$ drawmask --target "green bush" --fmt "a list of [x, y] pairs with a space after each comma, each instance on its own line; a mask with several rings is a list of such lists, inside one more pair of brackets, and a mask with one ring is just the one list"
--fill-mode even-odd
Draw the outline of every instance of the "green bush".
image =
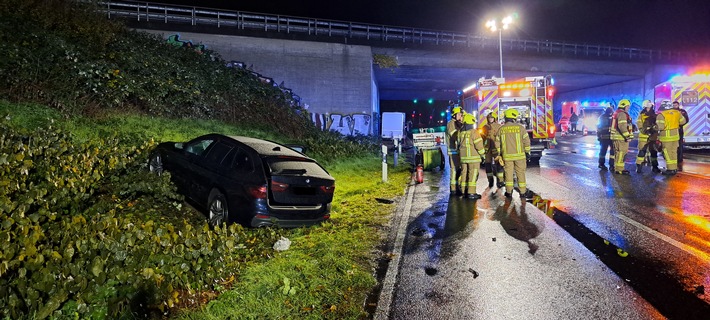
[[0, 254], [0, 305], [6, 306], [0, 311], [0, 316], [14, 318], [33, 316], [39, 318], [77, 315], [81, 317], [103, 318], [127, 315], [143, 318], [165, 312], [202, 291], [210, 291], [233, 280], [244, 263], [269, 258], [272, 243], [280, 236], [274, 229], [244, 230], [239, 225], [210, 229], [203, 218], [182, 206], [182, 197], [177, 194], [167, 175], [157, 176], [148, 174], [145, 168], [146, 154], [155, 143], [127, 143], [119, 138], [77, 143], [61, 130], [51, 128], [39, 128], [33, 131], [19, 130], [2, 122], [0, 126], [0, 214], [0, 237], [4, 240]]

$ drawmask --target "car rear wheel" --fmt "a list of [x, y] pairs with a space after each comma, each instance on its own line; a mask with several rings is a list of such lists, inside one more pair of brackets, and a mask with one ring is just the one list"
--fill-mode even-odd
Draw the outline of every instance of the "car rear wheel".
[[149, 164], [149, 168], [150, 172], [156, 173], [157, 175], [161, 175], [163, 171], [163, 166], [162, 157], [159, 153], [155, 153], [150, 157]]
[[208, 198], [208, 213], [209, 225], [213, 227], [218, 226], [228, 221], [229, 212], [226, 198], [218, 189], [213, 189]]

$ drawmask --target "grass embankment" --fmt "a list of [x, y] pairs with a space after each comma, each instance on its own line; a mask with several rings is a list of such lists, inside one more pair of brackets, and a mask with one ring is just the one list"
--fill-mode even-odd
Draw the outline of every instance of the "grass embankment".
[[[336, 179], [336, 191], [333, 203], [331, 220], [319, 226], [288, 230], [278, 229], [271, 231], [271, 236], [263, 237], [264, 230], [247, 229], [239, 232], [239, 239], [260, 248], [270, 248], [276, 235], [289, 238], [292, 242], [290, 250], [279, 253], [273, 251], [239, 257], [240, 264], [231, 272], [235, 277], [207, 280], [211, 285], [190, 289], [190, 283], [175, 282], [169, 297], [157, 297], [158, 301], [170, 301], [172, 307], [162, 308], [168, 315], [188, 319], [300, 319], [309, 318], [356, 319], [366, 316], [363, 304], [368, 293], [375, 284], [374, 263], [375, 248], [382, 240], [381, 229], [395, 206], [378, 203], [375, 198], [391, 198], [401, 195], [410, 175], [406, 165], [390, 171], [389, 183], [380, 182], [380, 159], [374, 155], [352, 159], [342, 158], [329, 164], [327, 168]], [[109, 134], [138, 139], [152, 138], [156, 141], [184, 141], [204, 133], [217, 132], [279, 140], [277, 135], [262, 131], [242, 128], [214, 121], [200, 120], [180, 120], [131, 115], [109, 116], [98, 119], [74, 117], [65, 120], [58, 111], [35, 105], [0, 102], [0, 115], [10, 115], [12, 125], [33, 129], [51, 124], [68, 132], [79, 141], [99, 140]], [[88, 310], [80, 308], [83, 300], [81, 295], [67, 297], [49, 314], [58, 318], [72, 315], [110, 317], [111, 307], [106, 310]], [[184, 208], [178, 213], [192, 216], [190, 221], [197, 224], [194, 229], [203, 228], [205, 224], [199, 213]], [[120, 313], [125, 317], [144, 317], [126, 306]], [[157, 211], [166, 214], [178, 214], [170, 204], [164, 203], [168, 207]], [[133, 212], [139, 224], [141, 212]], [[171, 281], [167, 273], [162, 281]], [[238, 251], [229, 254], [244, 254]], [[189, 270], [194, 274], [201, 271]]]

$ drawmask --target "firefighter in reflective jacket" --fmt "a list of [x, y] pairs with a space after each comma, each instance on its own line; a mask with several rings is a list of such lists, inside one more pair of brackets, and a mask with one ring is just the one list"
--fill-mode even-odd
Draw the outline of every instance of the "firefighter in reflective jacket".
[[630, 101], [627, 99], [623, 99], [619, 102], [617, 111], [614, 114], [612, 118], [612, 124], [610, 129], [611, 133], [611, 139], [614, 145], [615, 161], [614, 167], [613, 169], [615, 174], [623, 174], [628, 175], [630, 172], [624, 168], [624, 163], [625, 157], [628, 152], [629, 142], [633, 137], [632, 131], [632, 127], [629, 123], [630, 117], [626, 110], [627, 110], [630, 105]]
[[514, 185], [514, 173], [517, 178], [519, 190], [521, 197], [532, 198], [532, 193], [527, 188], [525, 173], [526, 169], [526, 163], [530, 156], [530, 140], [527, 131], [523, 125], [516, 123], [516, 120], [519, 116], [519, 112], [514, 109], [509, 109], [504, 112], [505, 124], [501, 126], [496, 137], [496, 147], [498, 154], [496, 158], [497, 162], [503, 161], [505, 184], [505, 196], [511, 198]]
[[480, 199], [481, 195], [476, 192], [476, 184], [478, 177], [479, 170], [482, 159], [485, 154], [483, 140], [478, 131], [474, 129], [475, 117], [471, 114], [465, 114], [463, 117], [463, 127], [458, 136], [458, 149], [462, 168], [460, 180], [460, 185], [463, 190], [463, 195], [467, 198]]
[[484, 147], [486, 151], [484, 168], [485, 167], [488, 183], [488, 188], [492, 188], [494, 184], [494, 176], [498, 178], [497, 187], [501, 189], [504, 185], [503, 170], [494, 160], [498, 154], [495, 147], [495, 138], [501, 126], [497, 120], [497, 114], [493, 111], [488, 114], [486, 118], [488, 123], [482, 127], [483, 131]]
[[461, 173], [460, 160], [458, 152], [458, 133], [462, 126], [462, 122], [461, 122], [463, 114], [460, 107], [454, 107], [452, 110], [452, 119], [447, 124], [445, 135], [446, 135], [447, 152], [449, 157], [450, 177], [450, 193], [455, 194], [461, 193], [459, 184], [457, 183]]
[[[644, 108], [637, 119], [637, 126], [639, 131], [638, 140], [638, 152], [636, 160], [636, 173], [642, 173], [642, 165], [645, 162], [653, 167], [652, 172], [656, 173], [661, 171], [658, 167], [657, 152], [656, 146], [658, 134], [658, 129], [656, 125], [656, 116], [653, 103], [649, 100], [644, 100], [642, 104], [643, 108]], [[647, 162], [646, 158], [648, 152], [649, 158]]]
[[680, 126], [686, 124], [686, 119], [682, 116], [681, 112], [676, 109], [666, 109], [666, 107], [662, 105], [656, 118], [656, 122], [658, 127], [659, 133], [658, 139], [661, 143], [662, 147], [663, 155], [666, 161], [667, 169], [662, 173], [665, 175], [675, 175], [677, 172], [678, 159], [677, 158], [677, 150], [680, 138], [679, 131]]

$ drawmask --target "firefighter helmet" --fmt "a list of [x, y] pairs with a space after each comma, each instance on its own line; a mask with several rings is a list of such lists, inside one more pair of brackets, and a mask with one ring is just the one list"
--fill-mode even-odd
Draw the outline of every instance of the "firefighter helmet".
[[457, 114], [461, 112], [461, 110], [462, 112], [461, 107], [454, 107], [452, 110], [452, 116]]
[[510, 119], [517, 119], [519, 116], [519, 111], [515, 109], [509, 109], [504, 112], [504, 117]]
[[618, 107], [620, 109], [625, 109], [631, 105], [630, 101], [627, 99], [623, 99], [619, 102]]
[[473, 115], [473, 114], [466, 113], [465, 115], [464, 113], [463, 122], [465, 124], [469, 124], [471, 125], [475, 123], [475, 118]]
[[494, 111], [490, 111], [492, 112], [488, 113], [487, 118], [490, 118], [497, 119], [498, 116], [496, 112]]
[[652, 101], [650, 100], [644, 100], [642, 103], [643, 108], [652, 108], [654, 105]]

